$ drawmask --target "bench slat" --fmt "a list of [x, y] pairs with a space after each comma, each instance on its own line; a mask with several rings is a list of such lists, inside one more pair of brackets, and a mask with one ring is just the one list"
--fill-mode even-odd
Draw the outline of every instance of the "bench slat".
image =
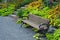
[[[31, 26], [37, 29], [40, 30], [40, 28], [46, 29], [47, 28], [47, 25], [45, 25], [45, 24], [49, 24], [49, 20], [48, 19], [45, 19], [39, 16], [33, 15], [33, 14], [30, 14], [28, 15], [28, 19], [27, 20], [22, 20], [25, 23], [29, 24]], [[40, 26], [40, 24], [44, 24], [44, 25]], [[40, 27], [39, 27], [40, 26]]]
[[30, 20], [39, 24], [42, 23], [48, 23], [50, 21], [47, 19], [45, 19], [39, 16], [33, 15], [34, 14], [29, 14], [29, 20]]
[[37, 28], [39, 31], [39, 25], [38, 25], [35, 23], [31, 21], [27, 20], [21, 20], [24, 22], [35, 28]]

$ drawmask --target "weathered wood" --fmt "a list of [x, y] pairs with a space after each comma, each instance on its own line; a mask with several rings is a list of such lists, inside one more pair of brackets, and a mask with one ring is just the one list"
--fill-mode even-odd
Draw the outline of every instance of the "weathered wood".
[[41, 17], [31, 14], [29, 14], [28, 17], [28, 19], [24, 20], [21, 21], [23, 22], [30, 25], [31, 26], [39, 30], [42, 28], [46, 29], [48, 24], [49, 24], [49, 20], [47, 19], [45, 19]]

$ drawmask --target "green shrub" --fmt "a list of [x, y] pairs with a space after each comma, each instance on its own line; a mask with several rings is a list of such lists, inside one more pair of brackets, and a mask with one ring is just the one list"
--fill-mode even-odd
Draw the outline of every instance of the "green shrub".
[[1, 9], [0, 10], [0, 16], [7, 16], [11, 14], [12, 14], [12, 13], [14, 10], [14, 5], [10, 4], [7, 8]]
[[18, 3], [18, 6], [16, 7], [20, 8], [20, 7], [25, 5], [33, 1], [34, 0], [23, 0], [22, 2]]
[[52, 34], [47, 33], [49, 34], [46, 34], [47, 40], [60, 40], [60, 29], [58, 29]]
[[26, 16], [28, 15], [28, 11], [24, 9], [21, 8], [18, 12], [17, 15], [19, 18], [23, 18], [21, 17]]

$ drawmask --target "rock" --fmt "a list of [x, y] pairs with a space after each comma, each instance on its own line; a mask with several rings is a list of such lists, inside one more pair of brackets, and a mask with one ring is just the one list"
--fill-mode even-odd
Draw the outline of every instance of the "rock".
[[50, 33], [52, 33], [57, 29], [53, 27], [49, 27], [48, 32]]
[[19, 19], [18, 18], [18, 16], [14, 15], [10, 15], [10, 17], [11, 17], [15, 20]]

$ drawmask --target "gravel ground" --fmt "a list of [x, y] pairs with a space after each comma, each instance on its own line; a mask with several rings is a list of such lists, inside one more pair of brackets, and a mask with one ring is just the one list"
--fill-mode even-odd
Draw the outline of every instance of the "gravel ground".
[[[30, 29], [21, 27], [20, 26], [20, 24], [16, 24], [14, 20], [15, 19], [13, 19], [9, 17], [1, 17], [0, 15], [0, 40], [35, 40], [33, 37], [33, 36], [35, 33]], [[19, 26], [20, 28], [19, 30]]]

